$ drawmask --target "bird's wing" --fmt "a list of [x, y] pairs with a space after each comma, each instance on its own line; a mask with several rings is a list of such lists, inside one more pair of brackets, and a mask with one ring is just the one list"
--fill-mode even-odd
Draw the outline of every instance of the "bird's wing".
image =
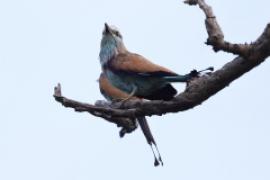
[[128, 98], [129, 96], [128, 94], [115, 87], [111, 84], [103, 73], [102, 73], [99, 78], [99, 85], [101, 93], [107, 98], [105, 99], [111, 100], [115, 100]]
[[173, 76], [177, 75], [177, 74], [170, 70], [164, 67], [155, 64], [151, 62], [142, 56], [132, 53], [127, 53], [123, 54], [119, 54], [115, 57], [109, 62], [109, 65], [113, 70], [120, 71], [128, 73], [135, 73], [140, 75], [151, 76]]

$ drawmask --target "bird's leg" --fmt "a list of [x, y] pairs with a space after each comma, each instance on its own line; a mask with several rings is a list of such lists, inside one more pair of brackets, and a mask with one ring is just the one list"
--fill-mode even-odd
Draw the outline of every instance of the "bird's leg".
[[128, 95], [129, 96], [121, 100], [122, 104], [123, 103], [128, 100], [132, 98], [134, 96], [137, 91], [137, 87], [135, 86], [133, 86], [133, 88], [132, 92]]
[[137, 90], [137, 87], [135, 86], [133, 86], [133, 89], [131, 93], [129, 94], [128, 95], [128, 96], [124, 98], [120, 98], [114, 99], [113, 98], [112, 103], [123, 102], [124, 102], [131, 99], [135, 94]]

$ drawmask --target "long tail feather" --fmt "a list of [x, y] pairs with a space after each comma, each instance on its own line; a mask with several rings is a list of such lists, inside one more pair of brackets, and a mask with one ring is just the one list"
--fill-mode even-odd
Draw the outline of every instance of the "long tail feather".
[[[147, 141], [147, 142], [150, 146], [154, 156], [155, 160], [154, 165], [157, 166], [158, 166], [160, 162], [163, 167], [163, 162], [160, 154], [156, 143], [152, 134], [149, 126], [147, 121], [145, 117], [139, 117], [138, 120], [138, 122]], [[156, 150], [156, 151], [158, 154], [158, 159], [153, 148], [154, 145]]]
[[191, 79], [195, 77], [199, 77], [199, 76], [202, 72], [209, 71], [214, 71], [214, 67], [211, 66], [207, 68], [199, 71], [195, 70], [193, 70], [189, 73], [185, 75], [168, 76], [164, 76], [163, 79], [168, 82], [187, 82]]
[[186, 82], [191, 78], [189, 74], [185, 75], [181, 75], [173, 76], [164, 76], [163, 79], [168, 82]]

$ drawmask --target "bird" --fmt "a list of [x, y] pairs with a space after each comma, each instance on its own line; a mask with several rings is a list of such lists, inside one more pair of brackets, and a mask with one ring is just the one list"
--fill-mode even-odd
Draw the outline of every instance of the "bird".
[[122, 91], [128, 94], [127, 100], [128, 99], [133, 96], [140, 98], [151, 100], [171, 100], [177, 94], [177, 90], [170, 83], [177, 82], [189, 82], [192, 78], [197, 76], [198, 72], [194, 70], [189, 73], [184, 75], [180, 75], [162, 66], [153, 63], [141, 55], [128, 51], [123, 41], [123, 37], [119, 30], [115, 26], [110, 26], [106, 23], [105, 23], [100, 46], [99, 58], [103, 73], [105, 74], [111, 84]]
[[[110, 83], [108, 79], [104, 73], [101, 73], [99, 79], [98, 79], [100, 91], [101, 93], [105, 98], [107, 100], [110, 102], [116, 101], [120, 99], [123, 99], [129, 97], [129, 94], [126, 93], [117, 88]], [[137, 121], [145, 137], [147, 142], [151, 148], [152, 152], [154, 156], [154, 165], [157, 166], [161, 164], [163, 167], [163, 162], [157, 146], [157, 144], [153, 136], [149, 126], [146, 118], [144, 117], [137, 117]], [[123, 137], [125, 132], [126, 131], [121, 130], [120, 133], [120, 137]], [[154, 150], [153, 147], [155, 147], [156, 151], [159, 154], [157, 155], [156, 155]], [[138, 99], [137, 97], [133, 96], [132, 99]]]

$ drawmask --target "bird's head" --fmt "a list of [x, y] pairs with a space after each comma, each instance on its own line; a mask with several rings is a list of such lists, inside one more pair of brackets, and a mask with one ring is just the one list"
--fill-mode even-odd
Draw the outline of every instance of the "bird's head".
[[104, 29], [102, 33], [101, 47], [108, 46], [114, 46], [121, 51], [122, 50], [120, 49], [125, 47], [123, 42], [123, 38], [119, 30], [114, 26], [109, 26], [106, 22], [104, 25]]
[[117, 27], [113, 26], [109, 26], [106, 22], [104, 25], [104, 29], [102, 33], [104, 38], [106, 36], [111, 36], [115, 38], [115, 39], [119, 39], [118, 38], [122, 40], [122, 36]]
[[109, 59], [115, 55], [120, 53], [124, 53], [127, 51], [123, 42], [123, 39], [121, 34], [117, 28], [113, 26], [109, 26], [106, 22], [104, 25], [104, 29], [102, 33], [101, 45], [100, 56], [99, 54], [100, 58], [102, 64], [106, 63]]

